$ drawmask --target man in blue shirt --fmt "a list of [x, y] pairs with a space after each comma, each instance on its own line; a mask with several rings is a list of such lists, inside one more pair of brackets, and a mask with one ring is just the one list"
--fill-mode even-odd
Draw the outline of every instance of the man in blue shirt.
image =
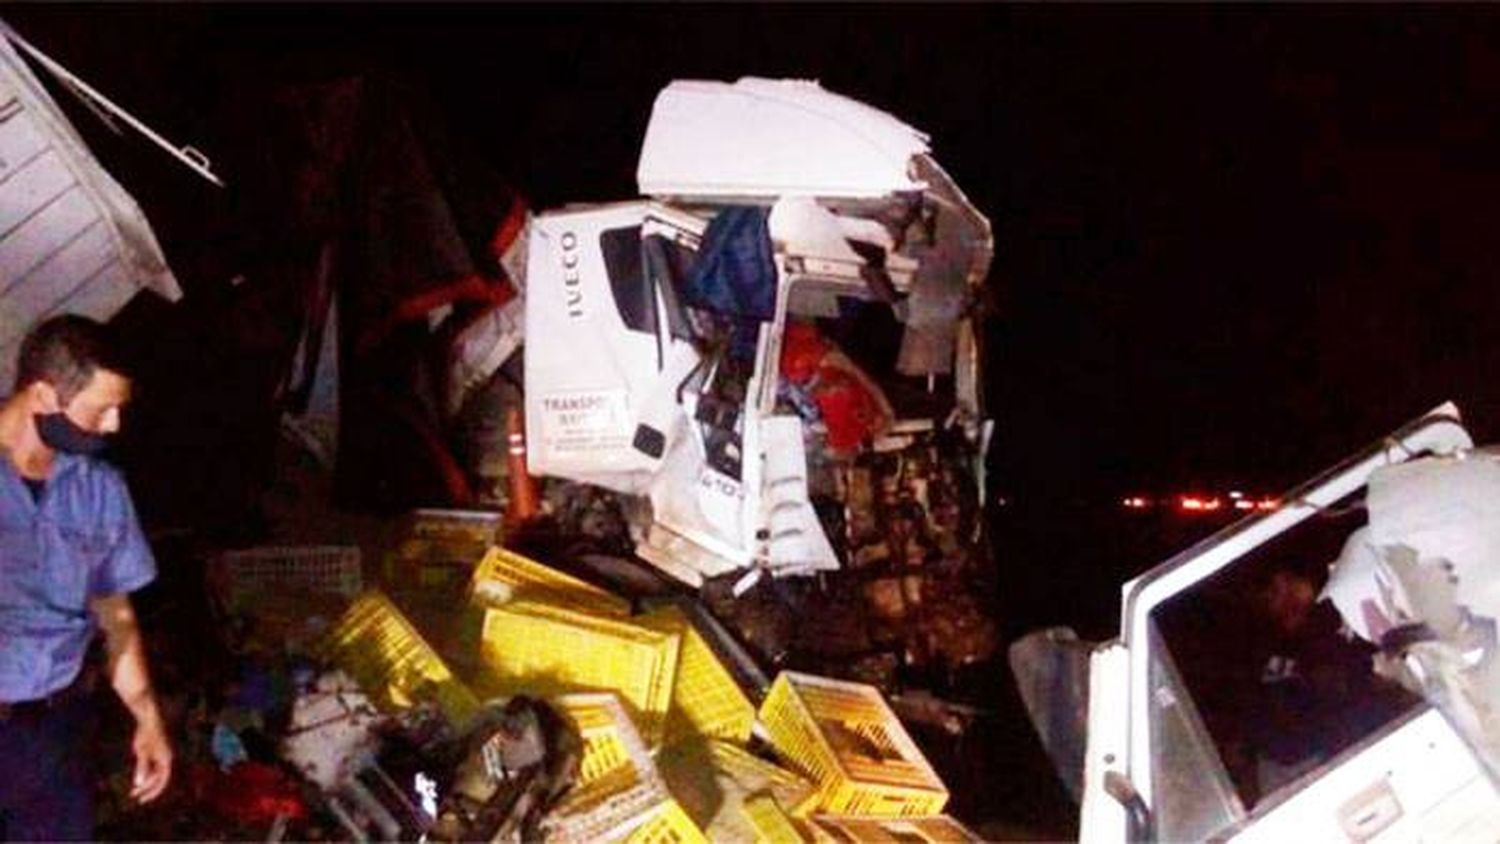
[[52, 318], [35, 327], [20, 346], [15, 391], [0, 407], [0, 840], [75, 840], [92, 838], [93, 817], [87, 729], [92, 720], [83, 667], [90, 640], [99, 628], [105, 633], [108, 678], [135, 721], [133, 797], [144, 802], [160, 796], [170, 777], [172, 750], [150, 683], [143, 643], [128, 594], [153, 580], [156, 565], [138, 522], [122, 475], [95, 455], [117, 429], [132, 388], [115, 360], [103, 325], [72, 315]]

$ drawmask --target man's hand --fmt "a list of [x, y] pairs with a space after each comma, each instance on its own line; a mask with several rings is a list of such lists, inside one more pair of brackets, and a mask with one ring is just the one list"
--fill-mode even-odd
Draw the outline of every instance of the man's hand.
[[151, 802], [165, 790], [170, 778], [173, 755], [169, 740], [159, 721], [152, 723], [138, 723], [132, 742], [135, 765], [130, 797], [142, 803]]

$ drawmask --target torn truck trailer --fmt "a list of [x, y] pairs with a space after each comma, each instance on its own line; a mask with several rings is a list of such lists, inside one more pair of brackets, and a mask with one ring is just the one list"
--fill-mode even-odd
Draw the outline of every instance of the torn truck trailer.
[[[1081, 839], [1086, 842], [1161, 840], [1489, 841], [1500, 820], [1500, 740], [1496, 584], [1500, 582], [1499, 464], [1491, 451], [1475, 450], [1454, 406], [1447, 403], [1282, 497], [1283, 507], [1233, 524], [1123, 586], [1120, 638], [1095, 647], [1089, 661], [1085, 726], [1078, 724], [1075, 675], [1081, 658], [1066, 635], [1047, 634], [1076, 656], [1037, 657], [1046, 642], [1031, 636], [1011, 652], [1023, 693], [1062, 773], [1082, 771]], [[1322, 548], [1344, 548], [1330, 565], [1320, 595]], [[1026, 664], [1045, 669], [1026, 677]]]
[[67, 311], [107, 321], [143, 287], [175, 302], [182, 294], [145, 217], [133, 198], [101, 167], [50, 95], [4, 35], [0, 35], [0, 385], [11, 383], [17, 346], [28, 327], [45, 317]]
[[[993, 251], [989, 224], [928, 155], [927, 137], [881, 111], [828, 92], [812, 82], [746, 78], [735, 83], [678, 81], [659, 93], [646, 133], [637, 174], [642, 192], [654, 199], [549, 212], [535, 217], [528, 249], [526, 385], [529, 469], [534, 472], [650, 497], [653, 517], [638, 533], [637, 554], [689, 584], [749, 566], [776, 574], [805, 574], [839, 567], [838, 539], [827, 535], [811, 500], [810, 487], [838, 488], [839, 461], [873, 447], [895, 422], [921, 422], [931, 431], [956, 430], [968, 442], [977, 478], [985, 433], [973, 316]], [[875, 350], [862, 358], [785, 372], [804, 345], [783, 348], [790, 328], [821, 351], [834, 347], [822, 334], [833, 330]], [[880, 320], [892, 327], [889, 344], [876, 343], [856, 326]]]

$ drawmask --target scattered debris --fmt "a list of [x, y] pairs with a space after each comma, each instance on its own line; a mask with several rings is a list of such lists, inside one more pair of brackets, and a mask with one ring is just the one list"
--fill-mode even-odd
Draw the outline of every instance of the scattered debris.
[[[876, 687], [784, 671], [768, 689], [750, 659], [702, 609], [683, 599], [635, 611], [633, 602], [573, 575], [493, 545], [473, 562], [467, 585], [478, 638], [441, 631], [430, 641], [384, 593], [369, 589], [349, 600], [329, 591], [344, 606], [315, 639], [238, 640], [238, 669], [198, 716], [209, 739], [185, 747], [188, 794], [203, 828], [178, 827], [178, 833], [201, 838], [233, 828], [246, 837], [282, 836], [297, 839], [412, 840], [688, 841], [825, 840], [863, 819], [898, 818], [963, 830], [941, 814], [948, 793]], [[225, 604], [232, 617], [247, 619], [272, 610], [263, 601]], [[248, 619], [234, 629], [259, 631]]]
[[[891, 117], [807, 83], [748, 79], [733, 83], [672, 83], [657, 100], [640, 163], [641, 200], [510, 216], [504, 275], [515, 296], [498, 303], [455, 346], [446, 410], [471, 451], [472, 510], [415, 510], [389, 547], [360, 549], [350, 546], [279, 547], [225, 552], [211, 566], [210, 591], [235, 668], [191, 695], [199, 735], [185, 747], [210, 822], [186, 837], [213, 837], [228, 827], [247, 837], [373, 840], [733, 841], [975, 840], [943, 812], [949, 793], [884, 697], [900, 690], [900, 711], [955, 735], [971, 713], [921, 691], [994, 654], [996, 634], [981, 597], [993, 579], [979, 511], [986, 425], [978, 397], [976, 320], [991, 248], [989, 225], [928, 156], [926, 137]], [[768, 154], [776, 148], [806, 149], [808, 162]], [[752, 107], [776, 118], [740, 125]]]

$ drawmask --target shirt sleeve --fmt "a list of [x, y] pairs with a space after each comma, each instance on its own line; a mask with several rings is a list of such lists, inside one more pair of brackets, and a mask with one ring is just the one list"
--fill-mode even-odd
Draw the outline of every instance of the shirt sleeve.
[[120, 476], [113, 474], [108, 503], [110, 521], [116, 525], [114, 541], [95, 577], [92, 590], [94, 594], [103, 596], [129, 593], [144, 587], [155, 579], [157, 572], [154, 556], [140, 526], [128, 488]]

